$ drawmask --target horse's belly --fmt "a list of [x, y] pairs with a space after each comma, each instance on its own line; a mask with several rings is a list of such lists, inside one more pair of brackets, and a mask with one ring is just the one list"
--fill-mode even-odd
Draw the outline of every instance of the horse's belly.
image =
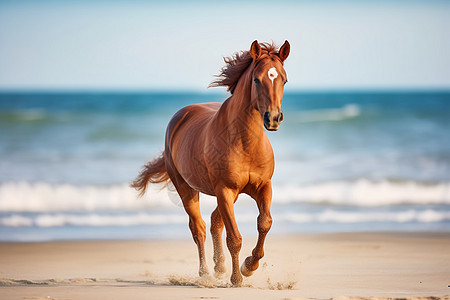
[[197, 181], [195, 180], [190, 180], [190, 182], [188, 182], [189, 186], [195, 190], [204, 194], [215, 196], [215, 193], [213, 188], [209, 184], [205, 184]]
[[193, 161], [196, 166], [191, 165], [187, 167], [180, 167], [180, 174], [189, 186], [195, 190], [202, 193], [210, 195], [215, 195], [214, 190], [211, 184], [206, 167], [205, 168], [203, 164], [197, 163], [194, 157]]

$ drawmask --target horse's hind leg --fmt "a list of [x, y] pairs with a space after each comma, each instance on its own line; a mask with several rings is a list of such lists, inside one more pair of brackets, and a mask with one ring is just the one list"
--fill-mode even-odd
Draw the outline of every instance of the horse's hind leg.
[[205, 223], [201, 216], [198, 198], [198, 191], [194, 197], [195, 198], [187, 198], [187, 201], [183, 200], [183, 203], [185, 210], [189, 216], [189, 225], [194, 241], [197, 245], [199, 258], [199, 275], [201, 276], [209, 274], [208, 268], [206, 263], [205, 254], [206, 227]]
[[209, 274], [208, 268], [206, 263], [205, 254], [206, 225], [203, 219], [202, 220], [199, 204], [199, 193], [190, 187], [177, 172], [170, 168], [168, 171], [170, 177], [182, 200], [184, 208], [189, 217], [189, 225], [194, 241], [197, 245], [199, 258], [199, 275], [201, 276]]
[[238, 229], [234, 213], [234, 203], [237, 198], [238, 194], [236, 191], [230, 189], [224, 188], [217, 188], [216, 191], [218, 207], [223, 221], [226, 229], [226, 240], [227, 246], [231, 255], [232, 263], [232, 273], [230, 278], [231, 282], [234, 286], [241, 286], [242, 282], [242, 276], [239, 269], [239, 253], [241, 249], [242, 243], [242, 237]]
[[271, 183], [269, 182], [258, 191], [254, 197], [257, 203], [259, 211], [259, 215], [257, 219], [258, 235], [257, 245], [255, 247], [252, 252], [252, 255], [247, 257], [241, 267], [241, 271], [242, 275], [247, 276], [251, 276], [256, 269], [257, 269], [259, 265], [259, 261], [264, 255], [264, 249], [263, 249], [265, 238], [272, 225], [272, 218], [270, 213], [270, 209], [272, 194], [272, 190]]
[[210, 228], [213, 244], [214, 252], [213, 256], [213, 260], [215, 264], [214, 271], [215, 269], [215, 276], [218, 278], [222, 278], [226, 271], [226, 268], [224, 264], [225, 258], [223, 249], [222, 236], [224, 225], [222, 218], [219, 211], [218, 206], [211, 215], [211, 230]]

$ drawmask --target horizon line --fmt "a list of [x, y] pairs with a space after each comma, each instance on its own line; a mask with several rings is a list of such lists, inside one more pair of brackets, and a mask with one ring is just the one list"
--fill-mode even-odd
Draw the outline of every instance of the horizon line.
[[[203, 89], [191, 88], [121, 88], [74, 88], [19, 88], [8, 88], [6, 89], [0, 88], [0, 94], [70, 94], [120, 94], [135, 93], [144, 94], [148, 93], [159, 94], [178, 94], [183, 93], [206, 94], [231, 94], [224, 89], [211, 89], [207, 88]], [[300, 88], [288, 89], [284, 91], [284, 94], [305, 93], [384, 93], [388, 92], [397, 93], [428, 93], [432, 92], [437, 93], [450, 93], [450, 87], [419, 87], [415, 88], [397, 87], [373, 88], [357, 88], [343, 87], [341, 88]]]

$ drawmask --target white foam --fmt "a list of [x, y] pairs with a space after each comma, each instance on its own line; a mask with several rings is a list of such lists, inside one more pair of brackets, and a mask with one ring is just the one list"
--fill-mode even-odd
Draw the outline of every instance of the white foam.
[[422, 211], [410, 209], [412, 210], [405, 210], [397, 212], [381, 212], [361, 211], [357, 212], [345, 211], [328, 210], [318, 213], [294, 213], [277, 216], [277, 222], [286, 221], [296, 223], [359, 223], [376, 222], [381, 223], [385, 222], [402, 223], [416, 222], [423, 223], [428, 223], [448, 221], [450, 220], [450, 211], [438, 211], [429, 209]]
[[442, 183], [426, 184], [411, 181], [403, 182], [379, 181], [376, 182], [363, 179], [351, 182], [339, 181], [321, 183], [303, 186], [275, 186], [273, 194], [273, 202], [284, 203], [293, 203], [291, 202], [318, 204], [341, 205], [348, 205], [368, 207], [408, 204], [420, 205], [425, 204], [450, 204], [450, 183], [446, 182]]
[[188, 220], [187, 215], [179, 214], [159, 214], [137, 213], [113, 215], [103, 214], [94, 214], [90, 213], [84, 214], [67, 214], [63, 213], [51, 214], [45, 213], [47, 214], [39, 214], [31, 216], [25, 216], [17, 214], [0, 218], [0, 226], [9, 227], [28, 227], [32, 226], [41, 227], [83, 226], [91, 226], [95, 227], [100, 226], [126, 226], [149, 225], [180, 224], [187, 224]]
[[60, 213], [56, 214], [40, 214], [32, 216], [24, 216], [16, 214], [11, 216], [0, 217], [0, 226], [9, 227], [28, 227], [32, 226], [41, 227], [83, 226], [126, 226], [149, 225], [180, 224], [187, 224], [188, 220], [187, 215], [179, 214], [160, 214], [138, 213], [124, 214], [116, 215], [94, 214], [90, 213], [86, 214], [69, 214]]
[[[81, 214], [59, 213], [41, 213], [33, 215], [26, 215], [16, 214], [9, 216], [0, 217], [0, 226], [5, 227], [31, 227], [31, 226], [43, 228], [70, 226], [88, 226], [92, 227], [107, 226], [116, 226], [169, 225], [188, 225], [188, 217], [183, 211], [178, 214], [157, 214], [147, 213], [109, 214], [89, 213]], [[300, 224], [311, 223], [345, 223], [352, 224], [373, 222], [378, 223], [392, 222], [393, 223], [429, 223], [450, 221], [450, 211], [440, 211], [432, 209], [419, 210], [413, 209], [386, 212], [382, 211], [378, 211], [374, 212], [370, 210], [358, 211], [341, 211], [330, 209], [326, 209], [319, 212], [306, 212], [272, 213], [272, 217], [278, 224], [283, 223], [296, 223]], [[248, 224], [255, 223], [257, 215], [256, 213], [245, 213], [236, 215], [239, 224]], [[207, 223], [209, 223], [210, 215], [207, 214], [203, 216]]]
[[34, 224], [33, 219], [29, 217], [27, 217], [20, 215], [15, 214], [15, 215], [0, 218], [0, 226], [7, 227], [26, 227], [33, 226]]
[[355, 118], [361, 114], [361, 110], [359, 106], [355, 104], [348, 104], [341, 108], [331, 109], [322, 109], [305, 111], [301, 111], [294, 113], [290, 119], [300, 123], [320, 122], [339, 121]]
[[22, 122], [26, 122], [39, 121], [46, 119], [48, 116], [45, 111], [46, 110], [36, 108], [36, 109], [17, 110], [15, 111], [10, 112], [9, 116], [13, 118], [13, 120]]
[[[137, 192], [126, 184], [106, 186], [79, 186], [66, 184], [56, 185], [45, 183], [8, 182], [0, 185], [0, 212], [53, 212], [76, 211], [110, 211], [139, 210], [158, 207], [179, 209], [181, 205], [179, 197], [175, 197], [174, 193], [153, 184], [146, 195], [142, 198], [137, 198]], [[370, 207], [406, 204], [418, 205], [433, 204], [450, 205], [450, 182], [428, 184], [413, 182], [370, 181], [362, 179], [351, 182], [341, 181], [328, 182], [309, 185], [274, 185], [273, 190], [273, 204], [303, 203], [314, 204], [326, 204], [334, 206], [353, 206]], [[201, 206], [211, 208], [216, 207], [216, 201], [214, 197], [201, 195]], [[239, 202], [244, 203], [248, 196], [242, 195]]]
[[90, 214], [82, 215], [60, 214], [53, 215], [49, 214], [40, 215], [33, 220], [33, 224], [38, 227], [55, 227], [71, 225], [72, 226], [132, 226], [141, 225], [186, 224], [188, 219], [186, 215], [159, 214], [137, 213], [138, 214], [118, 215], [112, 215]]
[[142, 198], [137, 198], [137, 192], [126, 184], [113, 185], [109, 186], [79, 186], [67, 184], [56, 185], [45, 183], [9, 182], [0, 185], [0, 211], [15, 212], [13, 211], [28, 212], [65, 211], [83, 211], [106, 210], [140, 209], [151, 207], [169, 207], [174, 205], [169, 199], [168, 194], [166, 190], [160, 190], [161, 186], [154, 185], [150, 187], [148, 193]]

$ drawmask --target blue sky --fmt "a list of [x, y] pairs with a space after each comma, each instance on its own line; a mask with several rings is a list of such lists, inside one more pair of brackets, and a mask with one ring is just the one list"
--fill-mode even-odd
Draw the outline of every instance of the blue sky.
[[253, 40], [277, 42], [280, 46], [287, 38], [291, 44], [291, 55], [286, 62], [290, 90], [388, 89], [450, 89], [450, 1], [316, 1], [251, 1], [247, 2], [231, 1], [92, 1], [0, 1], [0, 90], [45, 90], [49, 89], [92, 90], [204, 90], [223, 65], [222, 57], [250, 47]]

